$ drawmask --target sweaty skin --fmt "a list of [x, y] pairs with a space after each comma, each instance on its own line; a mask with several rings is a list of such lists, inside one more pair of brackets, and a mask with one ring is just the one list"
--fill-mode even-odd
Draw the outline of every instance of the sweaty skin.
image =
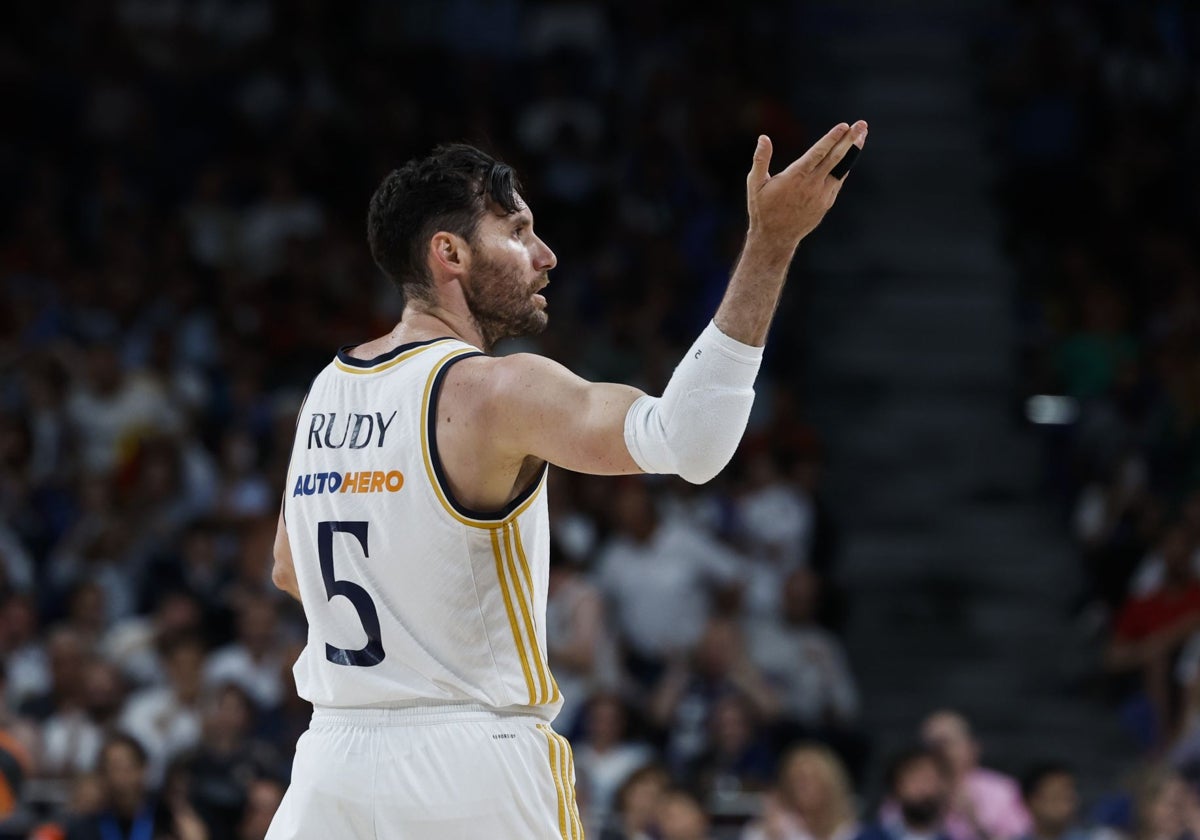
[[[450, 489], [465, 506], [481, 510], [497, 510], [516, 497], [546, 461], [566, 469], [597, 475], [640, 474], [624, 439], [624, 421], [630, 407], [644, 393], [629, 385], [587, 382], [553, 360], [530, 353], [499, 357], [482, 356], [465, 359], [448, 369], [437, 408], [437, 443]], [[433, 281], [433, 304], [409, 303], [396, 327], [387, 335], [361, 345], [350, 352], [356, 358], [371, 359], [403, 344], [451, 336], [488, 351], [498, 338], [541, 331], [546, 322], [546, 300], [540, 293], [558, 259], [534, 232], [532, 212], [522, 201], [514, 214], [483, 213], [473, 242], [441, 230], [429, 240], [428, 265]], [[790, 262], [800, 241], [818, 225], [846, 182], [829, 174], [853, 144], [861, 149], [868, 133], [865, 121], [837, 125], [779, 174], [768, 173], [773, 148], [767, 136], [759, 137], [747, 181], [748, 229], [745, 244], [713, 322], [725, 335], [748, 345], [763, 346], [780, 297]], [[275, 549], [274, 581], [282, 589], [299, 598], [282, 514]]]

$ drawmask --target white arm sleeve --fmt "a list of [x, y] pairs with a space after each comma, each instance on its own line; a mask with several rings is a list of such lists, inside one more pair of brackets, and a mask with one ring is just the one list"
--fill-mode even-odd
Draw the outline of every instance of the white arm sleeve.
[[732, 457], [745, 430], [754, 398], [753, 385], [762, 360], [763, 348], [747, 345], [726, 336], [711, 321], [676, 368], [661, 397], [644, 396], [635, 401], [627, 413], [624, 430], [625, 441], [632, 458], [644, 472], [676, 474], [695, 484], [705, 483], [717, 475]]

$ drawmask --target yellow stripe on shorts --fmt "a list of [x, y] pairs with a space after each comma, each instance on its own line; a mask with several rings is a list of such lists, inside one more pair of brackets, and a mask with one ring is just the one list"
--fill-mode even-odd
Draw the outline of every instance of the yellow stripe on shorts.
[[555, 733], [555, 737], [559, 739], [564, 750], [564, 756], [565, 764], [563, 772], [564, 785], [568, 796], [568, 812], [576, 837], [583, 840], [584, 832], [578, 809], [573, 778], [574, 772], [573, 752], [568, 739]]
[[539, 724], [538, 727], [547, 738], [550, 766], [556, 790], [560, 836], [563, 840], [573, 840], [573, 833], [568, 835], [567, 801], [560, 769], [559, 754], [559, 747], [554, 733], [545, 724]]

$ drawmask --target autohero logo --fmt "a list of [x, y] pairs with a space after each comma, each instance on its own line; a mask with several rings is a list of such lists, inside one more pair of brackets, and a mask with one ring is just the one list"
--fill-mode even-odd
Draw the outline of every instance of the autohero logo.
[[404, 486], [404, 474], [400, 471], [363, 470], [355, 472], [343, 472], [332, 471], [298, 475], [295, 482], [293, 497], [319, 495], [329, 493], [396, 493]]

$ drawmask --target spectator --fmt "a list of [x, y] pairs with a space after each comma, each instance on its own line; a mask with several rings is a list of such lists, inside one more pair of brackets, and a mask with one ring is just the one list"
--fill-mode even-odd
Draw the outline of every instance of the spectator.
[[267, 777], [261, 777], [250, 782], [246, 796], [246, 806], [238, 830], [236, 840], [265, 840], [270, 823], [282, 800], [284, 793], [284, 787], [278, 780]]
[[263, 709], [275, 708], [281, 701], [282, 685], [280, 679], [283, 663], [283, 648], [278, 626], [278, 612], [275, 602], [262, 597], [248, 597], [243, 599], [238, 614], [238, 637], [235, 643], [215, 651], [205, 665], [205, 679], [209, 687], [229, 682], [239, 685]]
[[853, 803], [853, 792], [845, 770], [835, 754], [826, 747], [813, 744], [802, 744], [791, 749], [781, 761], [775, 790], [766, 797], [763, 817], [745, 828], [741, 836], [742, 840], [847, 840], [857, 836], [859, 831]]
[[563, 705], [555, 722], [561, 731], [570, 732], [585, 701], [597, 691], [617, 689], [619, 681], [618, 656], [612, 633], [609, 629], [602, 594], [558, 549], [552, 549], [547, 591], [546, 632], [549, 663], [563, 698]]
[[1152, 768], [1143, 775], [1137, 788], [1135, 798], [1135, 830], [1133, 840], [1178, 840], [1183, 837], [1186, 827], [1187, 799], [1187, 787], [1182, 777], [1172, 771], [1162, 768]]
[[1044, 763], [1031, 768], [1022, 779], [1022, 794], [1032, 820], [1032, 830], [1025, 840], [1088, 840], [1091, 835], [1078, 824], [1079, 798], [1074, 773], [1068, 766], [1058, 763]]
[[598, 561], [597, 583], [609, 599], [620, 635], [625, 642], [633, 676], [644, 685], [651, 685], [662, 674], [668, 659], [694, 647], [703, 632], [714, 590], [735, 588], [739, 570], [739, 558], [714, 540], [675, 519], [661, 520], [643, 480], [627, 480], [613, 502], [617, 533], [602, 550]]
[[656, 765], [648, 765], [632, 772], [616, 793], [616, 811], [614, 817], [604, 829], [599, 840], [651, 840], [657, 830], [656, 822], [660, 803], [668, 787], [669, 779], [666, 771]]
[[944, 710], [929, 715], [921, 726], [921, 736], [926, 745], [938, 752], [947, 763], [953, 778], [951, 804], [945, 824], [946, 834], [953, 840], [1010, 840], [1021, 836], [1031, 830], [1030, 819], [1022, 801], [1018, 784], [1007, 776], [980, 766], [980, 748], [965, 717], [956, 712]]
[[205, 647], [198, 637], [185, 635], [165, 640], [162, 654], [167, 680], [166, 685], [144, 689], [129, 698], [120, 717], [119, 727], [145, 745], [150, 779], [161, 780], [170, 761], [198, 744], [202, 734], [202, 671], [205, 658]]
[[252, 725], [257, 711], [253, 701], [242, 688], [232, 683], [217, 687], [205, 701], [203, 739], [195, 750], [181, 757], [180, 761], [189, 779], [190, 799], [213, 837], [233, 837], [240, 821], [251, 780], [277, 771], [282, 761], [270, 747], [251, 738]]
[[101, 659], [89, 659], [83, 667], [80, 704], [61, 707], [42, 724], [39, 775], [45, 778], [71, 779], [93, 768], [104, 740], [114, 724], [123, 702], [125, 690], [120, 674], [115, 666]]
[[781, 715], [793, 737], [820, 740], [836, 748], [852, 770], [852, 775], [858, 776], [868, 747], [854, 726], [859, 712], [859, 692], [841, 641], [817, 623], [820, 598], [820, 580], [810, 569], [796, 569], [783, 580], [782, 613], [780, 619], [755, 621], [750, 626], [748, 652], [778, 690], [782, 710]]
[[688, 770], [689, 785], [713, 811], [724, 814], [755, 813], [746, 805], [758, 797], [753, 796], [771, 785], [776, 757], [767, 745], [768, 740], [748, 700], [738, 693], [728, 693], [719, 698], [713, 706], [709, 720], [709, 747]]
[[83, 667], [86, 660], [85, 641], [69, 628], [60, 627], [52, 631], [46, 645], [51, 681], [50, 689], [39, 696], [28, 699], [20, 708], [22, 714], [40, 722], [61, 710], [76, 708], [82, 705]]
[[668, 732], [666, 752], [669, 767], [681, 776], [709, 747], [709, 722], [717, 702], [730, 693], [741, 693], [760, 722], [773, 722], [778, 711], [778, 700], [774, 691], [746, 654], [741, 631], [731, 619], [720, 618], [709, 621], [691, 657], [675, 659], [650, 698], [652, 719]]
[[106, 742], [100, 751], [99, 771], [104, 792], [104, 806], [98, 813], [80, 818], [67, 831], [67, 840], [108, 840], [113, 837], [152, 837], [167, 840], [207, 840], [208, 834], [199, 818], [186, 802], [178, 801], [168, 804], [155, 801], [148, 780], [148, 757], [136, 740], [124, 735], [115, 735]]
[[108, 473], [119, 465], [123, 446], [127, 447], [131, 439], [143, 430], [172, 431], [178, 428], [179, 418], [160, 387], [150, 379], [128, 374], [122, 366], [116, 350], [110, 341], [97, 341], [84, 357], [86, 380], [73, 387], [67, 401], [67, 415], [79, 435], [82, 445], [83, 464], [91, 472]]
[[679, 789], [670, 789], [664, 793], [660, 800], [657, 815], [658, 836], [663, 840], [711, 840], [708, 817], [696, 798], [686, 791]]
[[1200, 581], [1192, 574], [1191, 563], [1194, 541], [1186, 525], [1178, 524], [1168, 529], [1161, 540], [1159, 549], [1164, 565], [1164, 577], [1160, 588], [1146, 595], [1131, 597], [1118, 613], [1106, 659], [1109, 670], [1119, 673], [1132, 671], [1140, 676], [1155, 715], [1156, 740], [1164, 741], [1175, 720], [1170, 710], [1177, 705], [1171, 667], [1185, 642], [1200, 626]]
[[800, 493], [795, 486], [785, 480], [777, 460], [769, 452], [760, 452], [751, 458], [747, 466], [748, 486], [738, 502], [739, 525], [753, 561], [747, 593], [748, 610], [755, 615], [777, 615], [781, 606], [779, 597], [786, 577], [798, 567], [806, 567], [813, 527], [814, 510], [810, 500]]
[[887, 790], [888, 802], [879, 823], [868, 828], [861, 834], [859, 840], [947, 840], [943, 821], [949, 806], [952, 779], [949, 769], [941, 755], [926, 748], [913, 748], [903, 752], [893, 759], [887, 773]]
[[631, 773], [653, 761], [654, 753], [649, 745], [628, 739], [627, 726], [628, 714], [619, 697], [611, 693], [598, 693], [589, 699], [581, 716], [580, 735], [574, 739], [574, 756], [576, 772], [576, 788], [585, 824], [585, 834], [598, 837], [609, 821], [616, 793]]
[[160, 683], [165, 679], [159, 653], [164, 641], [179, 635], [200, 633], [202, 629], [202, 612], [198, 600], [184, 589], [159, 591], [153, 614], [149, 616], [134, 616], [119, 622], [108, 631], [100, 643], [100, 651], [111, 660], [118, 663], [126, 678], [138, 685]]

